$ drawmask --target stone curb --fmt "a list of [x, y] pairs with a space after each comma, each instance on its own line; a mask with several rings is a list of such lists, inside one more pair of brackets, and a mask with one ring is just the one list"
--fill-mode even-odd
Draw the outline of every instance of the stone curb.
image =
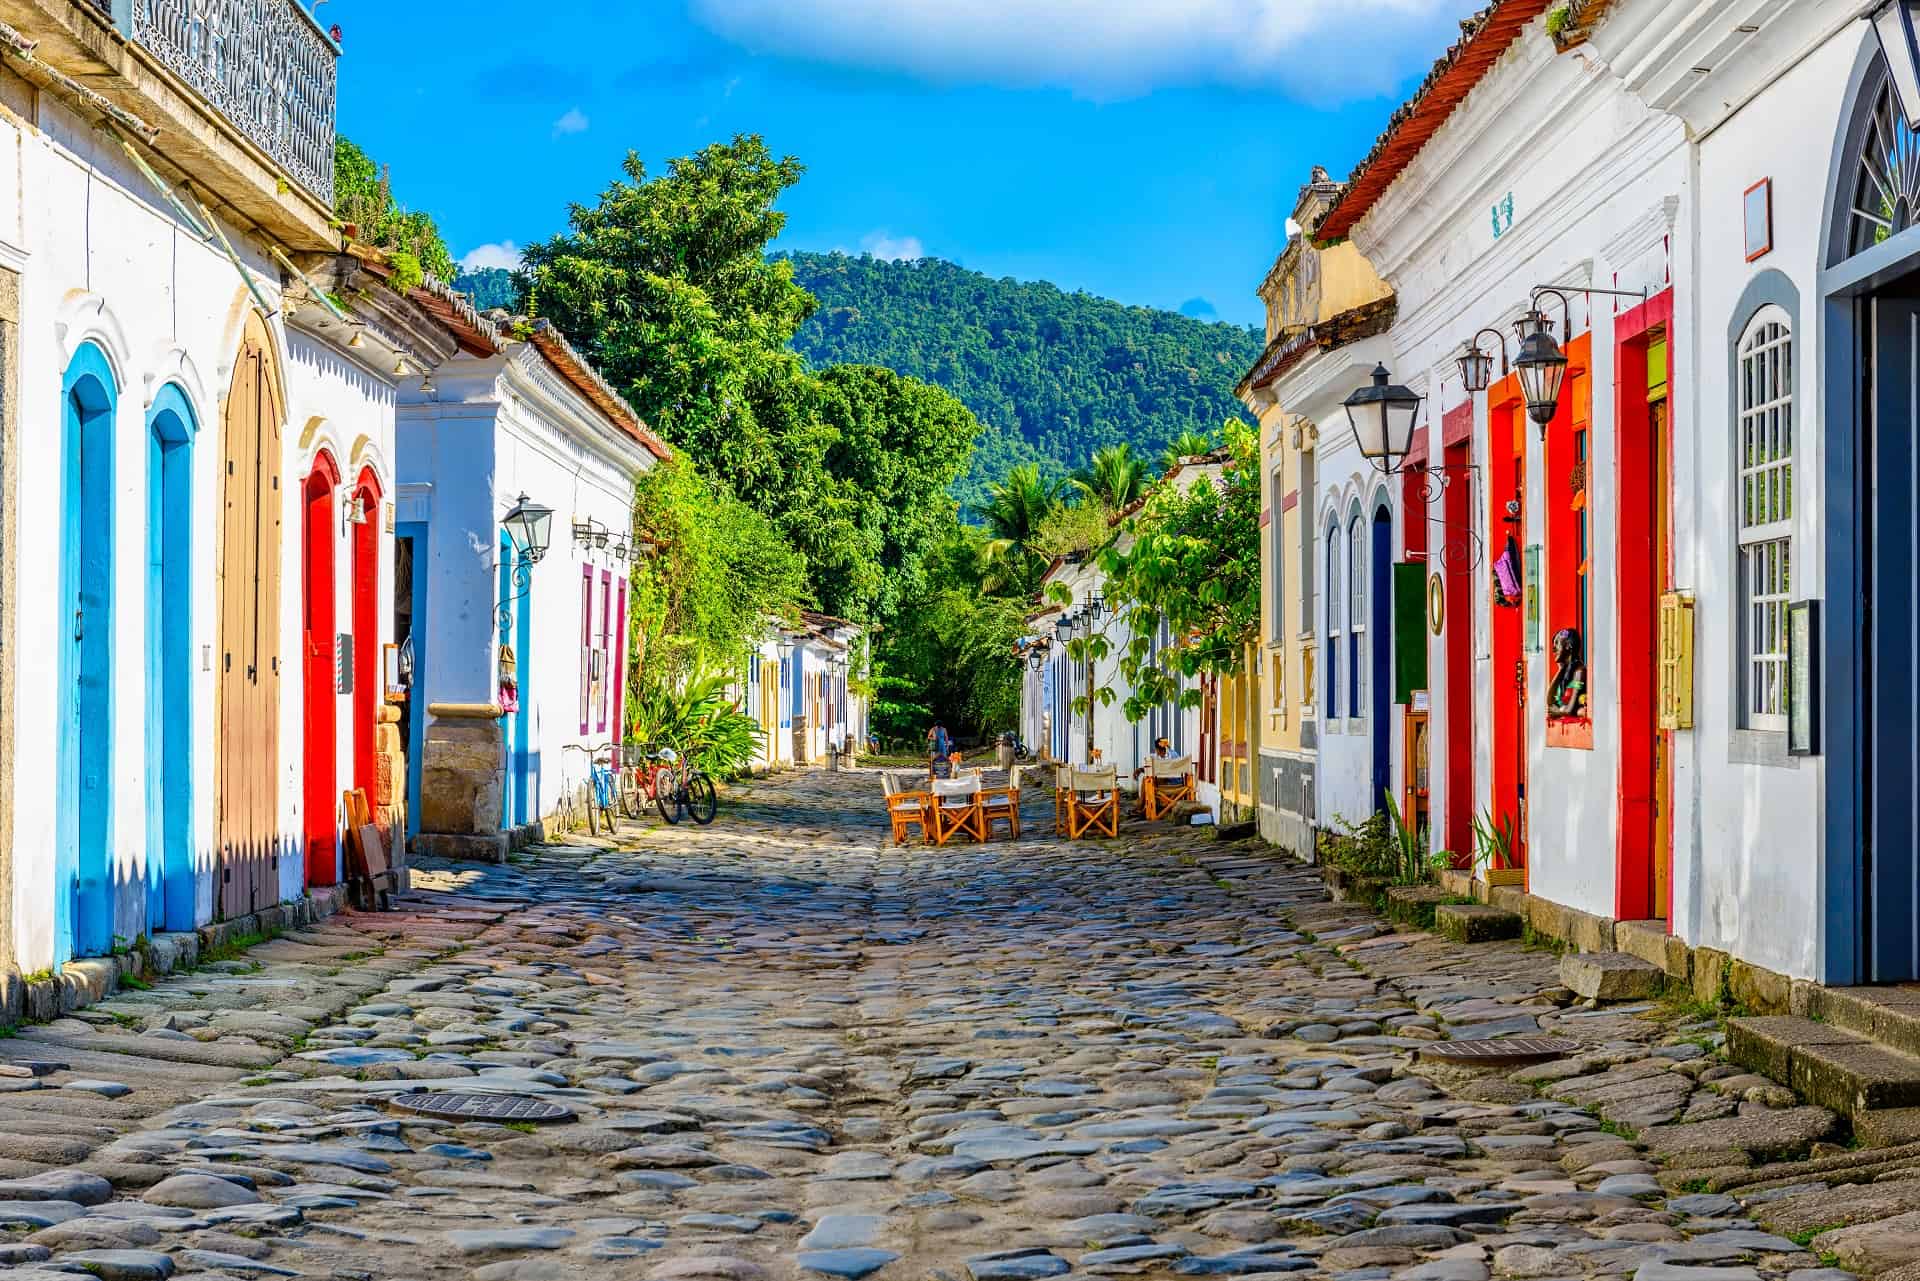
[[17, 972], [0, 973], [0, 1027], [49, 1022], [108, 998], [120, 989], [123, 978], [148, 979], [196, 964], [201, 953], [219, 948], [238, 938], [303, 928], [332, 916], [346, 906], [346, 886], [311, 888], [303, 898], [269, 907], [245, 916], [206, 925], [193, 931], [155, 934], [146, 948], [104, 957], [84, 958], [67, 963], [58, 973], [31, 981]]

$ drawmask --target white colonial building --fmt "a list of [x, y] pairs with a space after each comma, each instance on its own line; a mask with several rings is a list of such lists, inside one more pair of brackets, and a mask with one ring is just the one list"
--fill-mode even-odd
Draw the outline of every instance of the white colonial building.
[[0, 611], [0, 968], [33, 972], [216, 920], [236, 920], [340, 879], [342, 790], [358, 786], [379, 806], [378, 725], [385, 692], [378, 659], [389, 640], [395, 371], [425, 318], [396, 297], [348, 312], [325, 294], [356, 268], [331, 225], [335, 44], [292, 0], [249, 10], [246, 51], [216, 71], [204, 50], [234, 47], [237, 30], [194, 45], [161, 6], [111, 6], [53, 0], [0, 5]]
[[476, 314], [464, 298], [429, 280], [412, 292], [441, 322], [445, 346], [429, 376], [404, 386], [398, 432], [398, 553], [410, 594], [404, 605], [411, 674], [406, 713], [414, 849], [454, 856], [502, 860], [511, 845], [538, 838], [564, 795], [578, 796], [594, 753], [623, 744], [631, 560], [642, 553], [631, 528], [634, 481], [668, 449], [547, 322]]

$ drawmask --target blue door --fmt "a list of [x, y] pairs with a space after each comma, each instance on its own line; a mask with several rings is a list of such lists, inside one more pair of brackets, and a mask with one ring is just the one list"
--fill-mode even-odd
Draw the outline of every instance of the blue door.
[[401, 706], [401, 733], [405, 743], [407, 835], [416, 835], [420, 829], [421, 767], [426, 703], [427, 637], [428, 524], [411, 520], [395, 524], [394, 627], [395, 642], [403, 656], [411, 655], [410, 663], [403, 662], [402, 680], [407, 695]]
[[111, 694], [112, 575], [112, 428], [117, 394], [111, 367], [99, 347], [87, 343], [74, 357], [63, 384], [62, 588], [59, 771], [59, 838], [56, 853], [55, 945], [57, 962], [79, 955], [104, 955], [112, 948], [114, 931], [114, 894], [110, 860], [112, 753]]
[[500, 643], [514, 650], [518, 707], [503, 718], [502, 732], [507, 764], [507, 779], [503, 794], [503, 826], [509, 828], [534, 821], [530, 794], [529, 724], [532, 704], [530, 683], [533, 671], [530, 652], [530, 614], [524, 567], [516, 574], [519, 554], [510, 535], [503, 531], [500, 538], [499, 565], [499, 608], [497, 622]]
[[1371, 705], [1368, 710], [1371, 741], [1372, 808], [1380, 809], [1391, 786], [1390, 767], [1393, 641], [1392, 620], [1392, 531], [1390, 511], [1383, 506], [1375, 511], [1371, 532], [1370, 613], [1368, 627], [1372, 637], [1371, 658]]
[[149, 420], [148, 458], [147, 705], [147, 918], [150, 930], [187, 931], [196, 926], [196, 881], [193, 863], [193, 737], [191, 617], [192, 609], [192, 438], [197, 426], [190, 406], [178, 388], [169, 384], [156, 398]]

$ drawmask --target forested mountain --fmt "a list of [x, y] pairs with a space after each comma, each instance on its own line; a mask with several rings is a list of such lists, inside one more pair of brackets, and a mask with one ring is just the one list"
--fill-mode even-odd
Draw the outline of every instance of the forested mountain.
[[978, 505], [986, 481], [998, 479], [1019, 462], [1036, 461], [1059, 473], [1083, 465], [1095, 449], [1125, 441], [1149, 459], [1183, 431], [1216, 432], [1224, 418], [1244, 415], [1232, 389], [1263, 349], [1261, 336], [1250, 329], [1065, 291], [1047, 283], [988, 277], [936, 258], [896, 262], [837, 254], [790, 253], [796, 281], [816, 296], [820, 309], [799, 331], [793, 345], [817, 367], [843, 362], [880, 365], [947, 388], [984, 424], [970, 471], [955, 488], [964, 503]]
[[[983, 423], [971, 467], [954, 490], [969, 511], [984, 501], [984, 486], [1025, 461], [1058, 475], [1085, 464], [1095, 449], [1125, 441], [1142, 457], [1157, 459], [1166, 443], [1187, 431], [1214, 433], [1227, 417], [1245, 416], [1231, 390], [1261, 352], [1262, 337], [1251, 329], [1061, 290], [1052, 284], [990, 277], [938, 259], [893, 262], [870, 257], [796, 252], [782, 255], [792, 263], [796, 282], [818, 298], [819, 310], [800, 328], [793, 345], [816, 370], [843, 363], [881, 366], [946, 388]], [[512, 275], [493, 269], [462, 275], [455, 283], [482, 309], [516, 306]]]
[[501, 268], [485, 268], [477, 271], [463, 272], [453, 282], [454, 288], [469, 295], [476, 309], [483, 312], [497, 308], [515, 311], [518, 305], [518, 291], [511, 272]]

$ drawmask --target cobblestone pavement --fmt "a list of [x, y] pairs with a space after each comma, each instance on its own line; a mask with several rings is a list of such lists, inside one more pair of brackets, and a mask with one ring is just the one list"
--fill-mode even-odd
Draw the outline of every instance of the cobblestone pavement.
[[[711, 829], [646, 827], [607, 847], [548, 847], [502, 868], [429, 868], [400, 915], [346, 916], [0, 1043], [0, 1259], [19, 1276], [441, 1278], [926, 1278], [1019, 1281], [1068, 1274], [1289, 1275], [1436, 1281], [1637, 1275], [1640, 1281], [1844, 1281], [1822, 1261], [1880, 1272], [1920, 1259], [1920, 1171], [1875, 1166], [1831, 1140], [1834, 1118], [1717, 1060], [1717, 1023], [1680, 1007], [1578, 1008], [1556, 988], [1553, 954], [1506, 943], [1469, 949], [1386, 929], [1366, 909], [1327, 903], [1317, 877], [1253, 842], [1219, 843], [1206, 830], [1128, 827], [1119, 841], [1058, 845], [1049, 836], [940, 850], [885, 848], [876, 777], [809, 773], [760, 782]], [[1465, 1075], [1415, 1061], [1432, 1041], [1547, 1030], [1581, 1042], [1575, 1057], [1518, 1071]], [[386, 1100], [420, 1086], [519, 1093], [577, 1110], [572, 1124], [440, 1121], [391, 1109]]]

